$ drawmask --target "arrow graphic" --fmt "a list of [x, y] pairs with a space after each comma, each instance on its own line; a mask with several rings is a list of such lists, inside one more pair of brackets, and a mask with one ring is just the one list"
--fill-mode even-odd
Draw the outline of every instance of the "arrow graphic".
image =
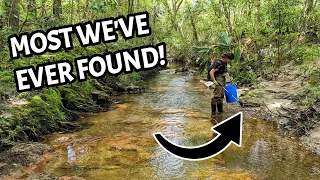
[[218, 134], [216, 137], [207, 143], [199, 146], [188, 147], [177, 145], [171, 142], [159, 132], [157, 133], [152, 133], [155, 139], [162, 148], [171, 154], [181, 159], [189, 160], [193, 161], [204, 160], [215, 156], [219, 154], [225, 150], [232, 142], [239, 147], [241, 147], [242, 135], [242, 124], [243, 118], [242, 112], [240, 112], [214, 126], [210, 129]]

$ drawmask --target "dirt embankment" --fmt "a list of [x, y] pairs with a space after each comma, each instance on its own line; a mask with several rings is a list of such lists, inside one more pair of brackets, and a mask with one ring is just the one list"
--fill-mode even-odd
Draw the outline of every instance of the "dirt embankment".
[[310, 105], [310, 101], [315, 101], [309, 95], [306, 90], [309, 87], [312, 80], [311, 74], [316, 71], [319, 71], [320, 65], [320, 61], [315, 61], [313, 62], [305, 63], [301, 65], [296, 65], [292, 63], [286, 65], [280, 68], [280, 72], [277, 80], [269, 81], [261, 80], [250, 88], [245, 88], [240, 90], [240, 104], [244, 107], [260, 107], [267, 115], [265, 119], [276, 121], [279, 125], [280, 131], [284, 134], [290, 136], [298, 136], [301, 140], [309, 149], [318, 154], [320, 154], [320, 103], [312, 103], [315, 105]]

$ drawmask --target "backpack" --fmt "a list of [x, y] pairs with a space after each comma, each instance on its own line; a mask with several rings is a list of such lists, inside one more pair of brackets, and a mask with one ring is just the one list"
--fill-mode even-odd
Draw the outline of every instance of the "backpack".
[[[210, 71], [214, 68], [219, 68], [220, 66], [224, 66], [223, 65], [222, 61], [218, 59], [219, 60], [215, 60], [215, 62], [209, 66], [207, 74], [207, 78], [210, 82], [211, 78], [210, 75]], [[216, 73], [215, 74], [216, 76]]]

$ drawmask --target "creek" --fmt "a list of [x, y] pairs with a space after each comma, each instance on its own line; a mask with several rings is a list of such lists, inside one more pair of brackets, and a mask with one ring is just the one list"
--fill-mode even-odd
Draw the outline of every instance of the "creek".
[[[147, 82], [150, 88], [141, 94], [126, 94], [115, 97], [120, 103], [112, 105], [110, 111], [101, 113], [87, 115], [78, 122], [82, 124], [90, 124], [87, 129], [78, 132], [67, 134], [54, 134], [47, 137], [45, 143], [54, 146], [56, 151], [51, 157], [39, 163], [35, 171], [41, 173], [48, 173], [58, 176], [77, 176], [89, 179], [229, 179], [320, 179], [320, 157], [315, 155], [302, 146], [299, 140], [279, 135], [276, 123], [253, 118], [249, 119], [245, 118], [243, 124], [243, 136], [241, 149], [232, 144], [221, 154], [213, 158], [196, 162], [178, 159], [166, 152], [157, 144], [152, 135], [155, 132], [161, 132], [172, 142], [185, 146], [196, 146], [210, 141], [214, 135], [210, 129], [215, 123], [211, 121], [210, 106], [211, 91], [198, 81], [204, 77], [182, 74], [176, 74], [169, 69]], [[226, 112], [216, 117], [221, 120], [225, 119], [238, 112], [232, 110], [229, 104], [224, 107]]]

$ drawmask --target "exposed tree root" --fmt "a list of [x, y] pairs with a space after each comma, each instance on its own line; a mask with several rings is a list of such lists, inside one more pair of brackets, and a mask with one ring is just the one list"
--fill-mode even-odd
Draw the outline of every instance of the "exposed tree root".
[[308, 108], [304, 110], [294, 109], [294, 110], [286, 108], [282, 106], [281, 105], [281, 110], [282, 110], [287, 113], [280, 113], [278, 110], [278, 115], [279, 117], [288, 119], [288, 122], [281, 125], [279, 126], [283, 129], [290, 135], [299, 136], [308, 135], [309, 131], [315, 127], [316, 126], [320, 125], [320, 112], [316, 112], [318, 111], [313, 107], [308, 107]]

